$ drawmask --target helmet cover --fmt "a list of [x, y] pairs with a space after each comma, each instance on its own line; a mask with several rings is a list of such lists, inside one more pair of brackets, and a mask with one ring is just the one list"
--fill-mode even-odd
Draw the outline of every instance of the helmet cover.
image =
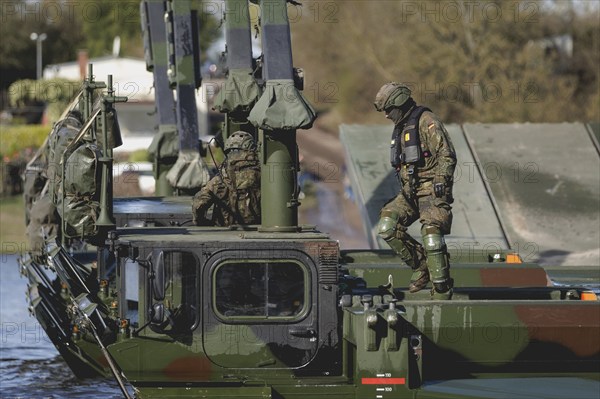
[[394, 82], [390, 82], [385, 84], [381, 87], [376, 95], [374, 103], [375, 108], [379, 112], [395, 107], [400, 107], [411, 97], [411, 91], [405, 84]]
[[242, 131], [236, 131], [228, 137], [225, 143], [224, 148], [224, 152], [226, 153], [232, 150], [243, 150], [250, 151], [255, 149], [255, 142], [254, 138], [250, 133]]

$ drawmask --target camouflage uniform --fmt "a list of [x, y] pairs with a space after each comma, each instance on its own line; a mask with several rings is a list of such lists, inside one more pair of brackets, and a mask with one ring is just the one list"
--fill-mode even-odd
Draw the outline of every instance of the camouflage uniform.
[[[226, 160], [221, 167], [219, 173], [214, 177], [194, 196], [192, 206], [193, 218], [196, 225], [204, 225], [208, 224], [220, 226], [255, 224], [260, 224], [260, 166], [254, 146], [254, 141], [249, 133], [237, 132], [230, 137], [225, 145]], [[237, 148], [234, 140], [248, 140], [248, 135], [252, 142], [251, 146], [243, 144], [244, 148]], [[206, 217], [206, 212], [213, 206], [212, 216], [210, 220]]]
[[[455, 152], [448, 134], [442, 123], [435, 114], [428, 110], [423, 110], [418, 120], [418, 139], [420, 155], [418, 161], [411, 163], [401, 161], [397, 163], [396, 168], [402, 187], [401, 193], [385, 204], [381, 211], [378, 226], [378, 233], [390, 246], [413, 270], [409, 291], [416, 292], [424, 288], [431, 279], [433, 283], [432, 295], [433, 299], [451, 299], [452, 293], [453, 281], [450, 277], [448, 255], [443, 235], [450, 233], [452, 220], [451, 212], [453, 176], [456, 160]], [[410, 96], [410, 91], [406, 86], [393, 82], [383, 85], [376, 97], [375, 104], [377, 111], [385, 111], [388, 118], [395, 122], [395, 127], [403, 136], [409, 127], [407, 123], [418, 109]], [[419, 219], [422, 225], [421, 231], [424, 246], [406, 233], [407, 227]], [[404, 157], [406, 149], [400, 148]]]
[[46, 238], [57, 236], [61, 233], [59, 227], [60, 218], [56, 208], [62, 175], [61, 163], [63, 152], [77, 134], [83, 123], [81, 113], [76, 110], [71, 110], [64, 119], [56, 123], [49, 136], [48, 140], [35, 156], [36, 160], [27, 166], [24, 176], [24, 195], [26, 222], [27, 228], [26, 233], [28, 237], [32, 256], [37, 261], [42, 262], [45, 251]]

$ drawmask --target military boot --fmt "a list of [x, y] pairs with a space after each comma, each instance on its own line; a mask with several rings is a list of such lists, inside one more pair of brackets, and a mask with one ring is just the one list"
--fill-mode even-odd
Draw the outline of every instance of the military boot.
[[424, 227], [424, 233], [423, 238], [424, 246], [427, 256], [426, 262], [430, 277], [433, 283], [433, 287], [431, 291], [431, 298], [437, 300], [448, 300], [452, 298], [453, 290], [453, 281], [450, 277], [449, 271], [450, 267], [448, 257], [449, 259], [444, 239], [439, 230], [435, 227]]
[[419, 263], [417, 268], [413, 268], [413, 272], [411, 276], [409, 287], [409, 293], [415, 293], [425, 288], [430, 280], [430, 276], [424, 254], [420, 259]]

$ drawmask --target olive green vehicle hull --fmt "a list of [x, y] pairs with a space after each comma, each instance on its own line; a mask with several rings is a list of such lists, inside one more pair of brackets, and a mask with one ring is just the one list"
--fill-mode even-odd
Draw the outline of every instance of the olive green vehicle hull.
[[[591, 397], [600, 386], [600, 302], [578, 300], [587, 288], [574, 286], [554, 286], [544, 269], [534, 264], [490, 262], [507, 257], [507, 253], [474, 252], [460, 264], [453, 264], [453, 275], [457, 283], [453, 301], [431, 301], [427, 291], [409, 295], [406, 287], [411, 271], [389, 251], [341, 251], [336, 265], [328, 264], [338, 245], [316, 231], [297, 232], [293, 241], [284, 241], [276, 235], [262, 239], [259, 232], [189, 228], [181, 235], [170, 229], [162, 229], [149, 237], [124, 228], [114, 245], [138, 249], [141, 258], [145, 246], [162, 237], [164, 246], [186, 251], [202, 243], [202, 253], [209, 254], [198, 264], [202, 290], [198, 327], [186, 334], [159, 334], [146, 329], [136, 337], [126, 338], [108, 346], [110, 353], [140, 397], [355, 398], [401, 398], [410, 397], [437, 398], [554, 397], [553, 389], [541, 395], [547, 379], [577, 385], [581, 397]], [[214, 318], [214, 281], [209, 283], [214, 265], [211, 261], [220, 246], [237, 249], [229, 257], [262, 257], [268, 247], [270, 259], [301, 258], [310, 267], [305, 288], [310, 308], [300, 320], [285, 320], [275, 323], [251, 319], [222, 321]], [[300, 348], [310, 353], [301, 361], [289, 355]], [[289, 333], [302, 328], [315, 330], [313, 336]], [[595, 278], [593, 268], [580, 268], [577, 273]], [[323, 269], [331, 266], [340, 273], [336, 278]], [[473, 384], [475, 380], [490, 381], [491, 386]], [[170, 234], [174, 234], [167, 244], [164, 239]], [[330, 257], [323, 263], [323, 253]]]
[[[432, 301], [427, 289], [412, 295], [407, 291], [411, 270], [389, 250], [338, 250], [338, 243], [310, 227], [296, 233], [261, 233], [254, 228], [145, 227], [117, 229], [106, 244], [122, 259], [137, 260], [135, 267], [121, 267], [107, 296], [95, 299], [109, 307], [112, 301], [119, 302], [118, 311], [103, 310], [106, 325], [130, 318], [132, 309], [138, 313], [129, 330], [107, 335], [103, 339], [112, 359], [140, 398], [188, 397], [193, 398], [438, 398], [563, 397], [566, 388], [574, 389], [579, 397], [595, 397], [600, 387], [600, 302], [589, 291], [599, 280], [597, 267], [543, 268], [534, 264], [505, 262], [515, 258], [506, 250], [451, 252], [451, 259], [461, 259], [451, 267], [456, 289], [452, 301]], [[269, 318], [252, 317], [231, 318], [218, 311], [217, 271], [231, 262], [260, 261], [293, 262], [304, 270], [303, 309], [293, 317]], [[77, 376], [110, 375], [109, 365], [89, 330], [83, 327], [77, 336], [71, 329], [80, 322], [67, 311], [75, 296], [70, 290], [59, 291], [62, 282], [74, 284], [65, 264], [55, 261], [58, 278], [53, 284], [43, 284], [38, 264], [24, 262], [22, 269], [29, 279], [32, 310]], [[152, 322], [152, 308], [159, 302], [174, 310], [183, 303], [186, 288], [178, 268], [191, 262], [195, 296], [189, 300], [193, 315], [183, 330], [159, 327], [161, 320]], [[187, 262], [173, 262], [167, 269], [164, 299], [156, 300], [153, 273], [161, 253], [189, 253]], [[149, 200], [162, 202], [171, 214], [155, 214], [155, 224], [168, 225], [186, 218], [175, 211], [182, 198]], [[151, 220], [141, 205], [137, 214], [129, 213], [126, 222], [135, 226], [135, 219]], [[137, 294], [127, 293], [128, 281], [137, 280]], [[124, 214], [117, 214], [117, 221], [125, 223]], [[133, 295], [138, 301], [125, 300]]]

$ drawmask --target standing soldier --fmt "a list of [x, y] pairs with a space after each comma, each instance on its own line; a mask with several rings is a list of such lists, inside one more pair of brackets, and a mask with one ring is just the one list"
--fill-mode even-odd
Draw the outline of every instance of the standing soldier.
[[[387, 118], [395, 123], [391, 143], [391, 163], [401, 184], [400, 193], [385, 204], [380, 213], [380, 219], [378, 223], [378, 233], [413, 271], [408, 290], [413, 293], [424, 289], [429, 281], [433, 281], [432, 299], [451, 299], [453, 284], [449, 271], [449, 257], [443, 235], [450, 234], [452, 217], [451, 211], [453, 178], [456, 161], [456, 155], [448, 134], [439, 118], [427, 108], [416, 105], [407, 86], [396, 82], [391, 82], [382, 86], [376, 96], [374, 104], [377, 111], [384, 111]], [[421, 231], [424, 247], [405, 231], [417, 218], [422, 223]]]
[[[260, 224], [260, 166], [257, 155], [255, 140], [251, 134], [243, 131], [236, 131], [225, 141], [224, 150], [227, 159], [221, 166], [219, 172], [194, 196], [192, 206], [193, 220], [196, 225], [207, 225], [228, 226], [234, 224], [244, 225], [251, 224]], [[212, 215], [209, 220], [206, 214], [211, 206], [213, 206]]]

